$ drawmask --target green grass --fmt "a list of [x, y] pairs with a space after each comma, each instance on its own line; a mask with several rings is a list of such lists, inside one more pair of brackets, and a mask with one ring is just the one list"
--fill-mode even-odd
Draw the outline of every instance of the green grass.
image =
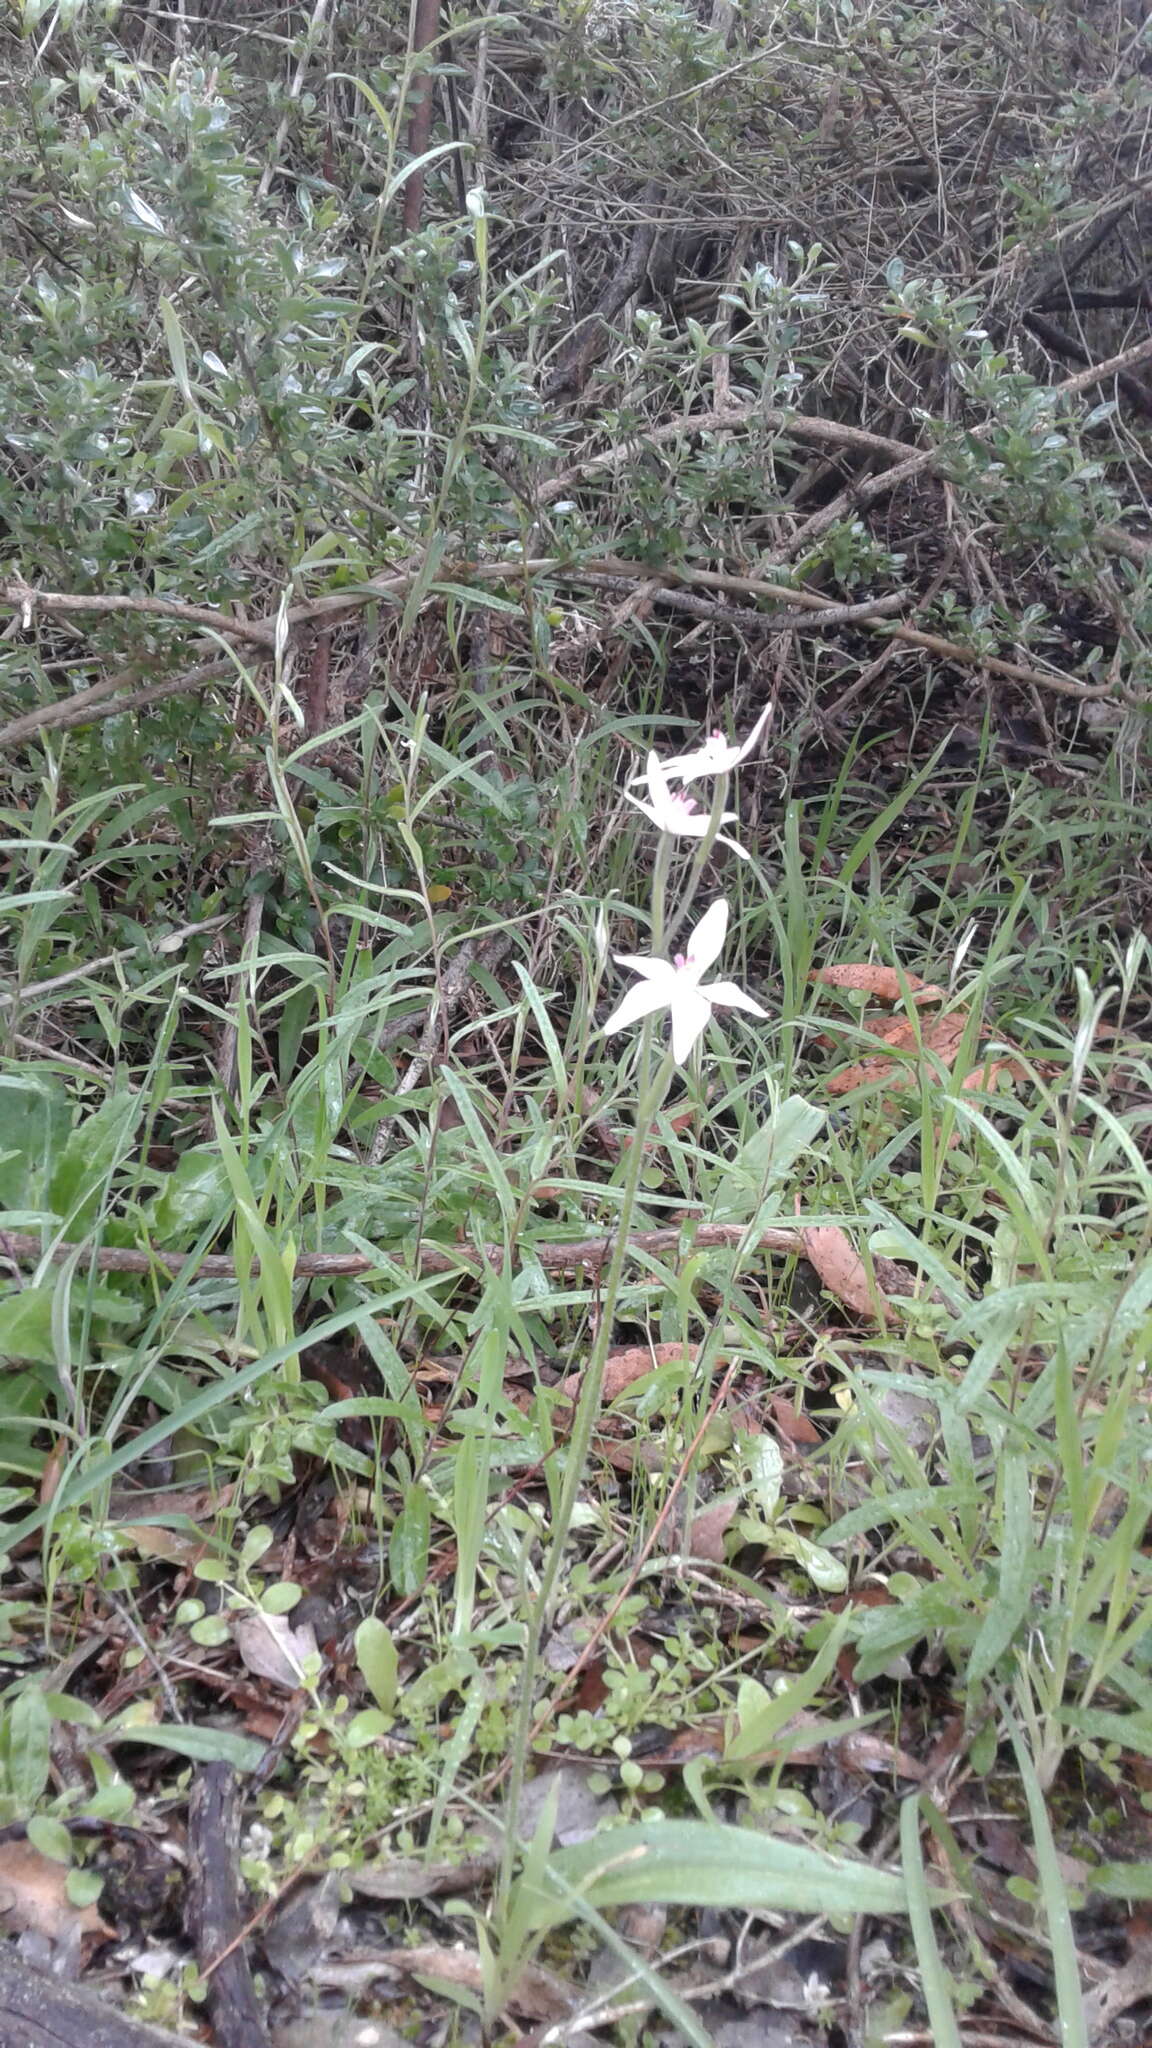
[[[732, 1013], [697, 1067], [657, 1079], [658, 1045], [594, 1030], [625, 983], [604, 949], [644, 947], [650, 834], [625, 822], [618, 790], [642, 721], [582, 723], [563, 734], [530, 703], [479, 753], [424, 715], [355, 721], [358, 786], [337, 796], [301, 759], [269, 760], [268, 804], [222, 829], [266, 832], [264, 917], [243, 955], [236, 936], [250, 882], [234, 872], [205, 887], [206, 856], [146, 787], [74, 803], [64, 772], [8, 824], [4, 1226], [26, 1245], [0, 1296], [7, 1402], [0, 1448], [9, 1547], [4, 1820], [132, 1813], [131, 1706], [103, 1716], [98, 1685], [44, 1692], [37, 1648], [58, 1657], [80, 1611], [127, 1613], [178, 1697], [197, 1744], [246, 1760], [249, 1738], [201, 1726], [188, 1652], [231, 1663], [236, 1616], [293, 1614], [313, 1574], [278, 1563], [307, 1483], [326, 1482], [360, 1612], [381, 1617], [357, 1642], [365, 1686], [334, 1693], [322, 1658], [303, 1653], [304, 1716], [285, 1768], [260, 1800], [269, 1848], [247, 1868], [259, 1892], [307, 1858], [355, 1863], [375, 1845], [454, 1848], [510, 1770], [514, 1804], [541, 1757], [570, 1749], [596, 1767], [648, 1869], [667, 1828], [737, 1795], [757, 1840], [788, 1849], [772, 1900], [794, 1905], [805, 1857], [827, 1914], [907, 1906], [926, 1999], [942, 2041], [968, 1965], [934, 1906], [911, 1804], [900, 1813], [904, 1877], [873, 1898], [856, 1830], [813, 1803], [789, 1747], [840, 1742], [853, 1727], [927, 1755], [947, 1715], [960, 1714], [989, 1789], [1021, 1758], [1067, 2039], [1078, 2039], [1054, 1862], [1038, 1821], [1073, 1758], [1103, 1784], [1149, 1742], [1146, 1345], [1152, 1315], [1146, 1054], [1123, 1020], [1147, 998], [1147, 947], [1114, 948], [1098, 981], [1027, 921], [1041, 796], [1018, 793], [965, 894], [925, 919], [914, 894], [945, 856], [910, 857], [890, 892], [884, 838], [916, 800], [922, 776], [858, 837], [851, 800], [812, 819], [795, 808], [734, 884], [736, 922], [724, 962], [772, 1013], [763, 1027]], [[868, 960], [946, 981], [958, 934], [974, 925], [950, 999], [969, 1026], [954, 1068], [933, 1057], [839, 1100], [824, 1093], [836, 1068], [874, 1047], [857, 1000], [810, 982], [814, 966]], [[474, 1930], [488, 1961], [481, 2004], [493, 2024], [559, 1913], [606, 1926], [585, 1874], [506, 1834], [502, 1879]], [[883, 1289], [886, 1258], [911, 1277], [884, 1327], [821, 1295], [803, 1258], [757, 1250], [760, 1234], [798, 1221], [841, 1227]], [[511, 914], [487, 895], [530, 770], [538, 845], [556, 849], [533, 904]], [[413, 1068], [427, 1008], [460, 943], [502, 931], [511, 943], [504, 966], [476, 977]], [[557, 1244], [674, 1224], [687, 1234], [593, 1272], [542, 1263]], [[59, 1716], [89, 1728], [96, 1789], [53, 1789], [45, 1733]], [[673, 1347], [605, 1408], [596, 1375], [622, 1343]], [[594, 1706], [570, 1695], [549, 1643], [596, 1644]], [[125, 1643], [176, 1770], [188, 1750], [137, 1643]], [[679, 1891], [656, 1861], [635, 1898], [722, 1905], [708, 1874]], [[185, 1255], [179, 1273], [101, 1270], [116, 1247]], [[962, 1090], [960, 1079], [1003, 1042], [1015, 1063], [1011, 1084]], [[707, 1759], [670, 1769], [661, 1750], [692, 1726], [715, 1728]], [[815, 1425], [800, 1455], [770, 1421], [779, 1394]], [[692, 1219], [745, 1227], [729, 1248], [691, 1249]], [[693, 1558], [695, 1517], [720, 1503], [720, 1547]], [[307, 1276], [303, 1257], [360, 1253], [359, 1273]], [[1065, 842], [1048, 816], [1051, 900], [1079, 921], [1060, 895]], [[216, 1049], [235, 1031], [234, 1089], [221, 1087]], [[682, 2010], [658, 1966], [644, 1996]], [[235, 1261], [236, 1278], [199, 1264], [209, 1250]], [[562, 1381], [584, 1375], [574, 1413]], [[1103, 822], [1090, 857], [1111, 859]]]

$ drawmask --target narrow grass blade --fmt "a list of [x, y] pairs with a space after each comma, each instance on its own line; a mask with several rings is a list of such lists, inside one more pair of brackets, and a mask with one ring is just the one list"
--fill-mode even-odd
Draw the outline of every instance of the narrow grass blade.
[[909, 1916], [933, 2040], [935, 2048], [963, 2048], [948, 1978], [937, 1945], [920, 1840], [920, 1797], [914, 1794], [903, 1798], [900, 1809], [900, 1841]]

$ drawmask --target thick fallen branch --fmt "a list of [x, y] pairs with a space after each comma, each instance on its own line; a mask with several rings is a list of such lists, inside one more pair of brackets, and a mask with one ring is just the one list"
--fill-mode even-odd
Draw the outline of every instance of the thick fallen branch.
[[189, 2039], [128, 2018], [83, 1988], [32, 1968], [16, 1954], [14, 1946], [0, 1942], [0, 2048], [189, 2048]]
[[[541, 484], [535, 496], [540, 507], [552, 503], [575, 485], [632, 461], [646, 450], [702, 432], [733, 431], [757, 421], [799, 440], [883, 458], [892, 466], [882, 474], [851, 485], [800, 530], [805, 545], [855, 504], [858, 508], [941, 466], [947, 451], [922, 449], [844, 422], [749, 404], [678, 417], [586, 459]], [[36, 591], [17, 581], [0, 586], [0, 602], [31, 620], [36, 612], [147, 613], [248, 643], [262, 654], [275, 649], [277, 631], [350, 615], [381, 599], [401, 604], [425, 569], [420, 561], [388, 566], [359, 586], [297, 604], [280, 620], [237, 621], [210, 609], [159, 598]], [[53, 706], [42, 707], [0, 728], [0, 746], [11, 746], [46, 728], [61, 730], [134, 711], [217, 680], [228, 671], [215, 662], [122, 698], [110, 694], [117, 685], [108, 679]], [[1123, 695], [1107, 685], [1084, 687], [1071, 678], [983, 654], [906, 624], [887, 629], [907, 644], [1014, 681], [1082, 699]], [[641, 565], [598, 562], [576, 565], [554, 557], [493, 562], [442, 563], [438, 572], [457, 581], [524, 583], [533, 575], [547, 572], [575, 584], [608, 573], [642, 576]], [[711, 582], [713, 588], [739, 589], [789, 606], [832, 609], [832, 600], [775, 585], [668, 566], [660, 575], [663, 585]], [[1051, 387], [1052, 398], [1073, 398], [1111, 376], [1120, 377], [1152, 357], [1152, 340], [1146, 340]], [[1152, 542], [1102, 524], [1095, 535], [1103, 547], [1143, 569], [1152, 558]], [[786, 627], [793, 621], [755, 614], [760, 630]]]
[[[233, 1258], [222, 1254], [200, 1255], [60, 1242], [45, 1249], [38, 1234], [0, 1231], [0, 1256], [21, 1267], [36, 1266], [46, 1257], [51, 1264], [63, 1263], [86, 1251], [90, 1267], [101, 1272], [191, 1274], [201, 1278], [235, 1278], [239, 1270]], [[534, 1242], [524, 1247], [533, 1260], [548, 1271], [597, 1270], [610, 1259], [616, 1239], [612, 1235], [565, 1242]], [[484, 1265], [500, 1271], [508, 1255], [499, 1245], [443, 1247], [423, 1242], [414, 1249], [414, 1263], [421, 1276], [482, 1270]], [[405, 1254], [400, 1246], [395, 1252], [382, 1250], [379, 1257], [358, 1253], [299, 1253], [293, 1270], [296, 1277], [353, 1277], [381, 1269], [386, 1260], [401, 1260]], [[690, 1225], [680, 1225], [630, 1234], [629, 1251], [656, 1255], [676, 1249]], [[747, 1239], [747, 1226], [700, 1224], [690, 1233], [693, 1249], [736, 1247]], [[804, 1252], [803, 1230], [774, 1228], [755, 1234], [751, 1246], [790, 1255]], [[259, 1276], [259, 1260], [251, 1261], [249, 1277]]]

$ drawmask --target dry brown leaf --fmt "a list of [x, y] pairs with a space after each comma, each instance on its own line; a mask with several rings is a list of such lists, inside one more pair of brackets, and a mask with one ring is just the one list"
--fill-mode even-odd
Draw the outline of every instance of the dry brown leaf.
[[236, 1614], [232, 1619], [232, 1631], [242, 1662], [251, 1673], [291, 1691], [297, 1691], [302, 1683], [302, 1667], [305, 1659], [316, 1654], [318, 1645], [311, 1626], [293, 1628], [289, 1617], [253, 1609]]
[[66, 1889], [69, 1867], [42, 1854], [27, 1841], [6, 1842], [0, 1855], [0, 1921], [8, 1933], [34, 1932], [57, 1944], [89, 1935], [112, 1938], [115, 1932], [102, 1918], [94, 1905], [78, 1908], [68, 1899]]
[[944, 989], [926, 984], [915, 974], [902, 974], [889, 967], [859, 963], [848, 963], [814, 971], [809, 977], [812, 981], [839, 988], [862, 991], [881, 1001], [892, 1003], [900, 1001], [910, 992], [918, 1005], [945, 999]]
[[1014, 1080], [1027, 1080], [1027, 1073], [1022, 1062], [1011, 1058], [1002, 1058], [986, 1061], [966, 1075], [960, 1085], [964, 1091], [992, 1092], [1001, 1074], [1006, 1074]]
[[190, 1569], [194, 1567], [207, 1552], [209, 1545], [206, 1539], [159, 1525], [123, 1523], [117, 1526], [117, 1542], [134, 1548], [143, 1555]]
[[776, 1433], [786, 1442], [794, 1446], [818, 1444], [821, 1440], [819, 1432], [808, 1416], [801, 1412], [789, 1398], [783, 1395], [774, 1395], [769, 1399], [768, 1406]]
[[456, 1861], [426, 1862], [418, 1858], [397, 1856], [379, 1863], [350, 1868], [341, 1874], [356, 1893], [380, 1900], [405, 1901], [450, 1892], [461, 1895], [472, 1890], [499, 1866], [501, 1852], [495, 1848], [489, 1852]]
[[838, 1226], [810, 1226], [802, 1232], [805, 1254], [815, 1269], [825, 1289], [860, 1316], [884, 1322], [890, 1320], [891, 1312], [872, 1282], [862, 1259], [846, 1233]]
[[[430, 1944], [412, 1948], [395, 1948], [378, 1952], [377, 1960], [389, 1968], [419, 1977], [426, 1977], [461, 1986], [483, 1996], [486, 1990], [484, 1966], [479, 1956], [466, 1950]], [[568, 2017], [576, 2006], [575, 1992], [542, 1966], [527, 1964], [519, 1971], [508, 1993], [507, 2007], [526, 2017], [541, 2021], [556, 2021]]]
[[838, 1755], [846, 1767], [862, 1772], [888, 1773], [914, 1781], [922, 1780], [926, 1774], [925, 1766], [906, 1751], [890, 1743], [887, 1739], [868, 1730], [857, 1730], [841, 1739], [837, 1747]]
[[[676, 1341], [625, 1348], [611, 1353], [606, 1360], [602, 1390], [602, 1402], [609, 1403], [636, 1381], [664, 1364], [684, 1361], [690, 1357], [693, 1364], [698, 1356], [698, 1347], [687, 1347]], [[579, 1396], [583, 1375], [575, 1372], [563, 1381], [562, 1391], [568, 1399], [575, 1400]]]
[[113, 1492], [110, 1505], [113, 1518], [137, 1525], [142, 1515], [162, 1514], [167, 1518], [186, 1517], [194, 1521], [212, 1521], [228, 1506], [236, 1490], [231, 1484], [215, 1488], [203, 1487], [154, 1491], [143, 1489], [128, 1489]]
[[698, 1513], [692, 1522], [688, 1538], [687, 1553], [692, 1558], [723, 1565], [725, 1558], [724, 1537], [739, 1509], [739, 1500], [730, 1497], [712, 1503]]
[[[886, 1080], [894, 1087], [902, 1087], [919, 1078], [917, 1059], [922, 1049], [949, 1068], [955, 1059], [967, 1027], [967, 1015], [961, 1011], [951, 1011], [918, 1033], [910, 1019], [900, 1019], [876, 1029], [873, 1035], [890, 1050], [859, 1063], [830, 1078], [825, 1085], [829, 1095], [840, 1095], [875, 1081]], [[910, 1059], [892, 1057], [900, 1054], [911, 1055]]]

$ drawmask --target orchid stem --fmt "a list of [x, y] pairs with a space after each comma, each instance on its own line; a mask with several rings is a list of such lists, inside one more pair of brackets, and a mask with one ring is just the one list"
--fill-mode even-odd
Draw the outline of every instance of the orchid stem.
[[[666, 947], [671, 947], [678, 931], [685, 921], [696, 897], [706, 864], [720, 828], [729, 779], [728, 775], [718, 775], [715, 780], [707, 831], [699, 843], [677, 909], [663, 935]], [[668, 842], [667, 835], [661, 835], [661, 848]], [[659, 947], [654, 944], [653, 951], [660, 951]]]
[[[641, 1065], [643, 1080], [634, 1129], [627, 1152], [615, 1238], [602, 1293], [599, 1318], [571, 1424], [561, 1486], [536, 1596], [531, 1606], [504, 1815], [504, 1835], [499, 1888], [500, 1908], [506, 1912], [519, 1838], [517, 1824], [534, 1719], [534, 1684], [544, 1635], [548, 1626], [600, 1409], [605, 1367], [614, 1332], [615, 1312], [626, 1261], [632, 1218], [641, 1186], [648, 1139], [668, 1091], [674, 1063], [668, 1054], [651, 1076], [651, 1022], [642, 1028]], [[653, 891], [653, 917], [657, 908]]]

